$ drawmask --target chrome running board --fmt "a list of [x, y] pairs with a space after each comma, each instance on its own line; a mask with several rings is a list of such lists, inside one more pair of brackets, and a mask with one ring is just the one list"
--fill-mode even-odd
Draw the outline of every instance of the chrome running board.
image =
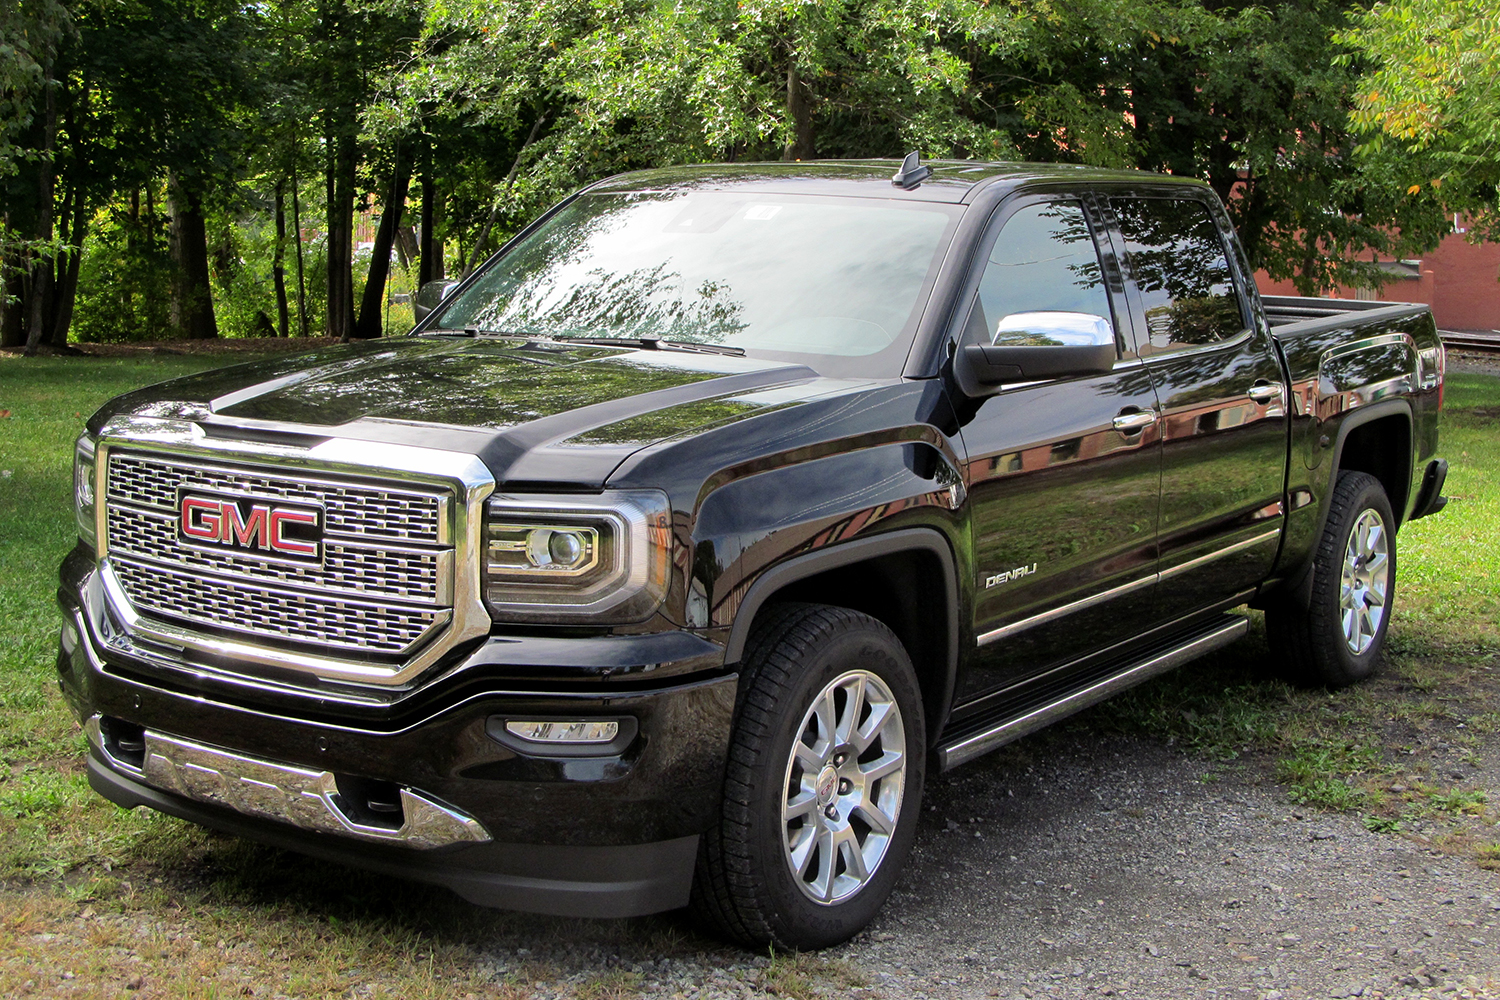
[[420, 849], [431, 849], [459, 843], [485, 843], [492, 838], [478, 821], [415, 790], [399, 787], [402, 825], [386, 827], [357, 822], [344, 810], [334, 773], [263, 760], [147, 730], [142, 733], [143, 752], [139, 766], [112, 753], [101, 729], [101, 716], [95, 715], [84, 724], [85, 733], [101, 760], [115, 770], [158, 789], [246, 815], [267, 818], [303, 829]]
[[1234, 618], [1178, 646], [1158, 654], [1083, 688], [1070, 692], [1055, 700], [1027, 710], [984, 731], [938, 748], [937, 755], [941, 770], [950, 769], [1042, 728], [1240, 638], [1248, 631], [1248, 619]]

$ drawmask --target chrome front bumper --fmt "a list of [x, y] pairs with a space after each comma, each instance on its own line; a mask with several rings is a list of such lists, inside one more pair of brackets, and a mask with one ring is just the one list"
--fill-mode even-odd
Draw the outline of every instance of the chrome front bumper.
[[85, 721], [84, 730], [92, 747], [107, 765], [152, 787], [203, 803], [228, 808], [245, 815], [276, 820], [302, 829], [421, 849], [490, 842], [491, 837], [480, 822], [418, 791], [404, 787], [399, 788], [402, 822], [398, 828], [358, 823], [341, 801], [336, 774], [258, 759], [145, 729], [141, 764], [136, 765], [111, 752], [101, 728], [101, 717], [96, 714]]

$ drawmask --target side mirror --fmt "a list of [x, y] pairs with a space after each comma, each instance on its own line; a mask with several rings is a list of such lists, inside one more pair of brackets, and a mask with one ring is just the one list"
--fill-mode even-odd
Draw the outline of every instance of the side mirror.
[[424, 320], [459, 282], [455, 280], [443, 279], [434, 279], [422, 285], [413, 300], [414, 321], [419, 324]]
[[1105, 374], [1111, 372], [1118, 356], [1114, 331], [1109, 321], [1097, 315], [1073, 312], [1039, 311], [1010, 314], [997, 322], [992, 343], [966, 345], [955, 360], [955, 373], [964, 392], [971, 396], [986, 395], [1002, 384]]

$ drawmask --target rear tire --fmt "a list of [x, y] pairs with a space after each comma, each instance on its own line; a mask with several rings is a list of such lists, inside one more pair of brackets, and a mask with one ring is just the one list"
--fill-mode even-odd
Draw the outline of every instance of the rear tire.
[[813, 949], [835, 945], [858, 933], [873, 919], [893, 887], [914, 839], [924, 778], [926, 738], [919, 685], [907, 653], [895, 635], [880, 621], [845, 608], [793, 603], [772, 609], [755, 625], [746, 648], [718, 822], [702, 837], [691, 905], [695, 913], [730, 938], [749, 946]]
[[1338, 477], [1325, 526], [1313, 559], [1311, 597], [1305, 606], [1290, 598], [1274, 604], [1266, 609], [1267, 636], [1277, 663], [1285, 677], [1296, 683], [1343, 687], [1369, 678], [1379, 666], [1394, 600], [1396, 576], [1395, 518], [1381, 483], [1366, 473], [1344, 471]]

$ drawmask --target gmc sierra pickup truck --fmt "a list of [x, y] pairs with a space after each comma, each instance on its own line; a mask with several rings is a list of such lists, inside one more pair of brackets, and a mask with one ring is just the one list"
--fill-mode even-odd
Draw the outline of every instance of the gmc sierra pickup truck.
[[1307, 684], [1351, 684], [1375, 669], [1391, 616], [1399, 527], [1440, 508], [1446, 464], [1437, 454], [1445, 354], [1425, 307], [1259, 297], [1223, 206], [1205, 184], [1161, 175], [1030, 164], [921, 163], [910, 156], [895, 174], [884, 161], [712, 166], [642, 172], [601, 181], [554, 207], [443, 298], [410, 335], [188, 376], [114, 399], [89, 420], [75, 452], [78, 543], [61, 567], [61, 687], [90, 739], [89, 780], [100, 795], [329, 860], [441, 884], [475, 902], [556, 914], [625, 916], [688, 906], [737, 941], [806, 948], [841, 942], [869, 922], [892, 888], [915, 836], [924, 779], [1234, 640], [1248, 630], [1239, 606], [1263, 608], [1275, 665]]

